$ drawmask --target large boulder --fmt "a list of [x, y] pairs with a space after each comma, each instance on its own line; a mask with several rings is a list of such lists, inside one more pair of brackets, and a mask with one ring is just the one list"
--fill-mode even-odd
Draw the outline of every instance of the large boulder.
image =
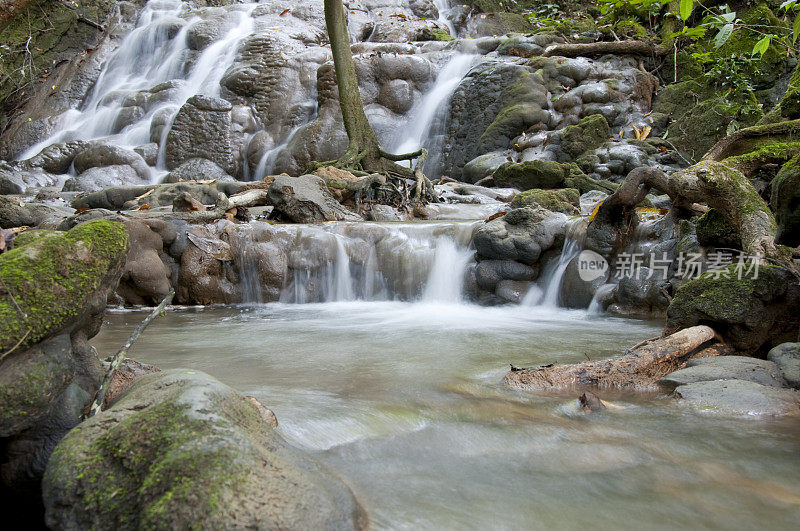
[[77, 154], [72, 161], [77, 174], [83, 173], [93, 168], [103, 168], [113, 166], [129, 166], [135, 173], [138, 178], [141, 182], [149, 182], [150, 178], [150, 169], [144, 159], [136, 152], [121, 147], [110, 145], [100, 144], [92, 146]]
[[800, 318], [800, 287], [792, 273], [778, 266], [761, 265], [756, 276], [754, 272], [739, 275], [735, 265], [730, 265], [718, 274], [708, 273], [688, 282], [677, 290], [667, 309], [666, 333], [701, 324], [706, 324], [722, 335], [726, 343], [738, 350], [747, 353], [758, 353], [782, 342], [796, 339]]
[[800, 389], [800, 343], [783, 343], [771, 349], [767, 355], [767, 359], [776, 363], [783, 377], [791, 387]]
[[180, 181], [190, 181], [194, 180], [199, 181], [207, 180], [228, 181], [232, 181], [234, 178], [229, 175], [216, 164], [208, 160], [200, 158], [194, 158], [185, 162], [168, 174], [164, 181], [168, 183], [176, 183]]
[[521, 163], [507, 162], [493, 172], [493, 178], [496, 186], [516, 188], [522, 190], [537, 189], [550, 189], [563, 187], [565, 178], [569, 175], [568, 168], [558, 162], [535, 160]]
[[140, 179], [137, 173], [131, 166], [125, 165], [111, 165], [113, 166], [96, 167], [90, 168], [77, 176], [69, 179], [64, 184], [63, 191], [80, 192], [95, 192], [109, 187], [145, 184], [150, 181]]
[[685, 384], [675, 388], [675, 394], [679, 404], [706, 413], [729, 416], [795, 416], [800, 415], [800, 392], [792, 389], [786, 389], [762, 385], [756, 382], [741, 380], [712, 380]]
[[327, 221], [360, 221], [361, 217], [347, 209], [334, 199], [327, 187], [324, 179], [314, 175], [305, 175], [298, 177], [281, 176], [276, 177], [269, 189], [269, 197], [276, 210], [290, 220], [297, 223], [311, 223]]
[[64, 216], [70, 215], [72, 211], [65, 209], [61, 209], [40, 203], [30, 202], [23, 202], [17, 199], [6, 196], [0, 196], [0, 228], [10, 228], [24, 226], [34, 227], [46, 222], [55, 222]]
[[0, 435], [4, 440], [0, 454], [3, 496], [8, 488], [36, 507], [40, 494], [40, 480], [52, 449], [65, 433], [80, 422], [80, 417], [103, 378], [103, 369], [88, 340], [99, 332], [107, 298], [116, 286], [127, 251], [128, 237], [123, 224], [106, 221], [94, 221], [80, 225], [65, 233], [37, 230], [20, 234], [14, 249], [0, 255], [0, 278], [3, 288], [0, 294], [0, 350], [6, 353], [0, 373]]
[[660, 385], [670, 388], [697, 382], [720, 380], [739, 380], [753, 382], [766, 386], [781, 388], [787, 385], [776, 363], [766, 360], [743, 356], [716, 356], [708, 358], [702, 358], [688, 362], [685, 368], [673, 372], [658, 381]]
[[540, 208], [525, 207], [512, 210], [504, 216], [486, 223], [477, 229], [473, 237], [473, 242], [480, 257], [486, 259], [511, 260], [530, 265], [537, 264], [542, 252], [552, 248], [558, 239], [563, 237], [567, 219], [564, 214], [556, 213]]
[[358, 529], [366, 525], [366, 515], [347, 486], [319, 463], [289, 445], [264, 419], [261, 408], [229, 387], [201, 372], [178, 369], [144, 376], [135, 382], [109, 409], [76, 427], [58, 444], [48, 465], [43, 484], [47, 526], [53, 529], [125, 529], [196, 526], [206, 528], [313, 529]]
[[235, 174], [235, 164], [230, 137], [232, 104], [224, 99], [197, 95], [190, 98], [181, 108], [174, 119], [166, 141], [166, 165], [172, 171], [188, 160], [198, 158], [210, 160], [229, 174]]

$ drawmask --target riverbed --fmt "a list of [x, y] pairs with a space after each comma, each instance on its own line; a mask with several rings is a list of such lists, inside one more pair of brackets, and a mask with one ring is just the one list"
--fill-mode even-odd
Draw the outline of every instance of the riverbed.
[[[683, 410], [665, 395], [600, 395], [619, 407], [595, 415], [579, 412], [575, 395], [539, 396], [505, 390], [500, 382], [509, 365], [526, 366], [608, 357], [660, 332], [660, 325], [556, 308], [382, 301], [306, 304], [271, 304], [173, 310], [154, 322], [130, 351], [130, 357], [165, 368], [184, 368], [206, 372], [246, 394], [255, 396], [278, 415], [280, 432], [287, 440], [319, 457], [345, 479], [368, 510], [374, 529], [576, 529], [580, 528], [671, 529], [679, 527], [725, 529], [793, 528], [800, 517], [800, 428], [795, 421], [724, 418]], [[111, 312], [94, 344], [102, 358], [113, 353], [147, 313], [135, 311]]]

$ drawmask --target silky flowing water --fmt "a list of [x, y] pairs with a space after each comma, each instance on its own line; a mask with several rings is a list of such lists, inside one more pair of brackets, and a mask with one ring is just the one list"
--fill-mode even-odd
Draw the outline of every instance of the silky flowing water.
[[[625, 408], [587, 415], [578, 411], [574, 393], [557, 396], [531, 395], [505, 390], [500, 383], [509, 363], [526, 366], [609, 356], [659, 332], [657, 324], [606, 317], [593, 317], [582, 311], [523, 306], [483, 307], [463, 303], [385, 302], [356, 301], [312, 304], [272, 304], [174, 310], [154, 322], [129, 353], [132, 357], [162, 367], [205, 371], [246, 394], [253, 395], [278, 415], [280, 431], [290, 442], [313, 453], [345, 478], [369, 512], [373, 527], [398, 529], [643, 528], [769, 529], [794, 527], [800, 514], [800, 431], [796, 423], [761, 419], [727, 419], [681, 410], [669, 397], [601, 395]], [[111, 312], [94, 344], [102, 356], [113, 354], [145, 314], [141, 312]]]

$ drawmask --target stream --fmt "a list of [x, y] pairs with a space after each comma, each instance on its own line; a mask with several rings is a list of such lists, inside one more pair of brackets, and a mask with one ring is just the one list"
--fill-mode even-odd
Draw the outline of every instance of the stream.
[[[294, 444], [311, 452], [342, 475], [368, 510], [373, 527], [381, 529], [485, 529], [672, 528], [759, 529], [795, 526], [800, 512], [800, 490], [796, 488], [800, 464], [800, 428], [792, 421], [719, 418], [681, 410], [668, 397], [600, 394], [623, 408], [590, 415], [578, 411], [574, 394], [559, 396], [528, 395], [503, 389], [501, 380], [510, 363], [527, 366], [611, 356], [661, 330], [658, 324], [588, 314], [584, 311], [538, 306], [482, 307], [460, 302], [427, 302], [425, 296], [416, 301], [359, 301], [300, 304], [277, 303], [173, 310], [154, 322], [130, 351], [130, 357], [165, 368], [187, 367], [206, 372], [246, 394], [255, 396], [278, 415], [280, 433]], [[138, 311], [111, 311], [94, 343], [101, 356], [111, 355], [146, 314]]]

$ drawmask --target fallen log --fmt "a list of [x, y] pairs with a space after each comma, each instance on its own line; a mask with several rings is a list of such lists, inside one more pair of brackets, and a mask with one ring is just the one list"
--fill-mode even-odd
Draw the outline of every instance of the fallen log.
[[643, 41], [637, 40], [626, 40], [624, 41], [585, 43], [579, 43], [557, 44], [547, 47], [542, 55], [546, 57], [556, 56], [567, 57], [593, 56], [610, 54], [621, 55], [660, 56], [667, 55], [673, 50], [669, 47], [659, 46]]
[[726, 354], [731, 351], [728, 347], [718, 342], [717, 335], [709, 326], [699, 325], [676, 332], [668, 336], [639, 345], [621, 356], [602, 360], [592, 360], [574, 364], [557, 365], [553, 364], [537, 368], [513, 368], [504, 376], [504, 384], [513, 389], [528, 391], [561, 390], [591, 387], [643, 391], [659, 390], [655, 382], [673, 371], [683, 368], [689, 360], [700, 358]]

